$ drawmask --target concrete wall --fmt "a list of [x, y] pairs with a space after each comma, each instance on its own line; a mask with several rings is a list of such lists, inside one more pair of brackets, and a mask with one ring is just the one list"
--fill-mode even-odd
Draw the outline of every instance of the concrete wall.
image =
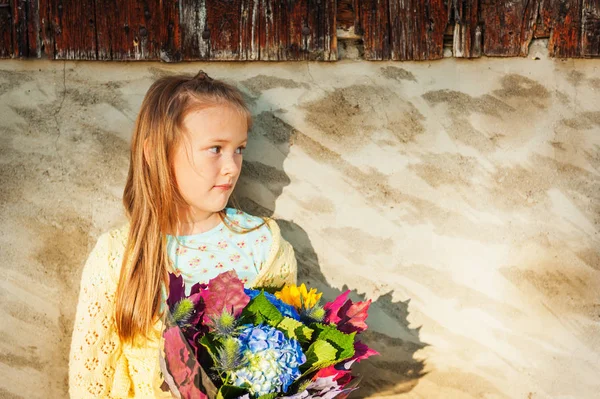
[[344, 61], [333, 63], [191, 63], [185, 64], [16, 61], [0, 62], [0, 242], [2, 255], [0, 301], [0, 398], [66, 398], [68, 352], [82, 265], [100, 233], [125, 221], [120, 202], [128, 164], [128, 142], [143, 95], [154, 79], [165, 74], [206, 70], [211, 76], [232, 81], [244, 91], [256, 117], [237, 195], [246, 211], [278, 217], [285, 237], [295, 246], [302, 280], [325, 291], [328, 299], [349, 287], [356, 298], [372, 298], [370, 329], [364, 339], [383, 354], [362, 365], [363, 386], [355, 397], [459, 398], [593, 398], [600, 388], [600, 303], [600, 65], [599, 61], [547, 59], [543, 53], [539, 61], [530, 58], [461, 60], [452, 59], [419, 63]]

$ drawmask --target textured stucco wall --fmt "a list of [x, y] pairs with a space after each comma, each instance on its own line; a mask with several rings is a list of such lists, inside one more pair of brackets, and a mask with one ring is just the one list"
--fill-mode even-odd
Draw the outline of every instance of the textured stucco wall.
[[2, 258], [0, 300], [0, 398], [66, 398], [68, 351], [82, 264], [99, 234], [124, 220], [120, 202], [128, 161], [128, 140], [144, 93], [156, 77], [180, 71], [192, 73], [202, 68], [214, 77], [232, 81], [244, 91], [256, 117], [237, 195], [246, 211], [278, 217], [285, 236], [295, 246], [302, 279], [325, 291], [328, 299], [347, 287], [354, 290], [354, 297], [374, 299], [366, 341], [383, 354], [360, 367], [365, 379], [357, 396], [423, 398], [593, 398], [600, 388], [600, 298], [600, 65], [599, 61], [547, 59], [511, 59], [445, 60], [428, 63], [342, 61], [335, 63], [191, 63], [187, 64], [14, 61], [0, 62], [0, 241]]

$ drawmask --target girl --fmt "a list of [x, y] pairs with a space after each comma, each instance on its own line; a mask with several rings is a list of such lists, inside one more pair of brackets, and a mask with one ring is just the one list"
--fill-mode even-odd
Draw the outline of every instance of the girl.
[[159, 79], [148, 89], [136, 121], [131, 144], [130, 165], [123, 201], [128, 220], [125, 225], [100, 236], [83, 269], [69, 360], [69, 391], [71, 398], [145, 398], [170, 397], [160, 373], [158, 349], [162, 326], [163, 304], [168, 294], [168, 272], [182, 274], [188, 290], [195, 282], [206, 282], [223, 271], [234, 269], [247, 287], [296, 283], [296, 262], [292, 246], [281, 237], [277, 224], [270, 218], [263, 219], [226, 206], [241, 172], [243, 151], [252, 122], [251, 115], [239, 91], [227, 83], [212, 79], [201, 71], [195, 77], [171, 76]]

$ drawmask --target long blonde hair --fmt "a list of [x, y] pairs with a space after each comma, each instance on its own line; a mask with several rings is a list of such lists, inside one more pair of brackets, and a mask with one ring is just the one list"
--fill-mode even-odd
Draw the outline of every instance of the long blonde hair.
[[[130, 226], [116, 294], [116, 326], [121, 342], [133, 342], [139, 335], [146, 339], [160, 312], [163, 287], [168, 291], [168, 266], [170, 262], [167, 251], [166, 232], [175, 232], [178, 223], [176, 209], [188, 205], [178, 190], [172, 167], [172, 155], [182, 139], [184, 118], [189, 112], [217, 105], [229, 105], [246, 118], [249, 131], [252, 125], [252, 116], [239, 90], [230, 84], [211, 78], [201, 70], [196, 76], [179, 75], [162, 77], [153, 83], [146, 94], [136, 121], [131, 142], [130, 165], [123, 196], [123, 202]], [[251, 229], [242, 229], [229, 222], [224, 209], [218, 214], [228, 228], [237, 233], [245, 233], [261, 227], [267, 221]], [[147, 155], [144, 150], [145, 142], [147, 142]]]

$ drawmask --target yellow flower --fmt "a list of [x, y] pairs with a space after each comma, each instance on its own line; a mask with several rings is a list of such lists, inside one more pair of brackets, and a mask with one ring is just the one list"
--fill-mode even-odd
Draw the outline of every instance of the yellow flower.
[[299, 310], [312, 308], [317, 304], [323, 293], [317, 293], [317, 289], [313, 288], [308, 292], [304, 283], [299, 286], [295, 285], [287, 285], [281, 290], [275, 293], [276, 298], [277, 298]]

